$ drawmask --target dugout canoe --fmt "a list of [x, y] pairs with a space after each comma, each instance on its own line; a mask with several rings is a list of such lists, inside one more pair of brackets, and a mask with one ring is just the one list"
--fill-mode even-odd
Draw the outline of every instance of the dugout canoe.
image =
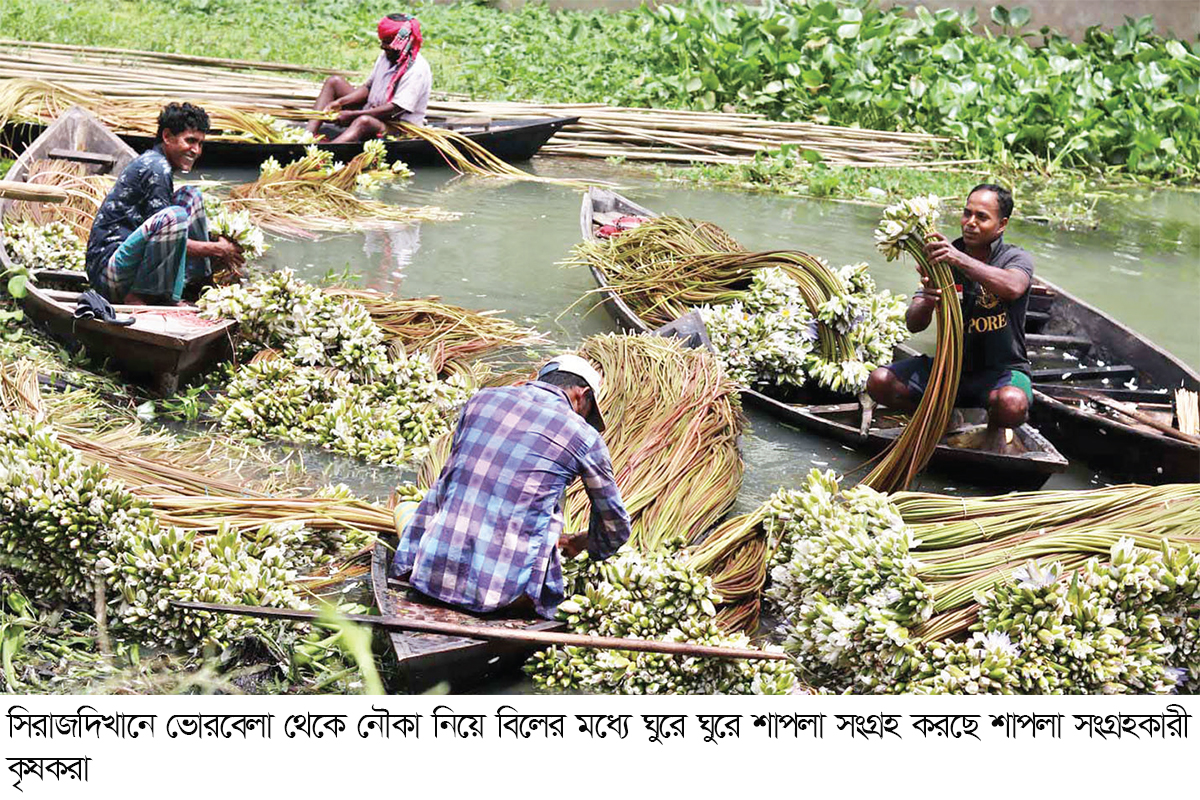
[[[105, 359], [120, 372], [146, 383], [161, 394], [172, 394], [180, 383], [232, 354], [231, 335], [237, 323], [230, 320], [218, 320], [202, 326], [195, 318], [193, 306], [115, 306], [119, 314], [135, 313], [136, 323], [123, 327], [92, 320], [74, 320], [74, 311], [79, 294], [87, 289], [87, 274], [70, 271], [35, 269], [21, 306], [30, 320], [72, 349], [82, 346], [94, 357]], [[74, 106], [57, 119], [18, 157], [7, 174], [7, 180], [24, 182], [33, 161], [56, 158], [87, 164], [92, 174], [119, 173], [137, 154], [111, 132], [90, 112]], [[13, 269], [0, 225], [0, 271]], [[13, 201], [0, 201], [0, 222], [9, 211]]]
[[[1144, 418], [1156, 419], [1161, 426], [1178, 429], [1174, 389], [1200, 390], [1200, 374], [1172, 354], [1109, 315], [1043, 278], [1036, 278], [1026, 323], [1028, 352], [1033, 365], [1034, 399], [1030, 419], [1061, 448], [1107, 474], [1142, 483], [1200, 482], [1200, 443], [1185, 441], [1177, 435], [1117, 413], [1095, 395], [1123, 404]], [[1079, 389], [1094, 393], [1093, 398], [1080, 397]]]
[[[1065, 471], [1068, 462], [1036, 428], [1026, 423], [1013, 432], [1022, 453], [1004, 454], [969, 446], [970, 442], [986, 425], [980, 424], [956, 430], [939, 443], [928, 467], [974, 484], [1026, 489], [1040, 488], [1053, 474]], [[741, 387], [740, 392], [744, 402], [759, 408], [779, 421], [834, 439], [865, 453], [881, 453], [900, 433], [903, 427], [893, 418], [885, 415], [872, 420], [865, 433], [861, 430], [862, 408], [856, 396], [821, 391], [780, 399], [748, 387]], [[595, 239], [594, 224], [621, 215], [653, 217], [656, 213], [609, 190], [592, 187], [584, 194], [580, 216], [581, 234], [586, 239]], [[604, 304], [619, 326], [627, 331], [648, 332], [652, 329], [610, 288], [602, 272], [591, 265], [590, 270]], [[916, 352], [901, 345], [896, 350], [896, 357], [912, 356]]]
[[[514, 669], [536, 648], [522, 643], [487, 641], [435, 634], [390, 632], [389, 637], [405, 687], [410, 693], [423, 693], [444, 683], [450, 692], [463, 693], [492, 677]], [[490, 627], [503, 627], [533, 631], [565, 631], [566, 623], [542, 619], [528, 619], [491, 615], [475, 615], [437, 603], [416, 593], [404, 582], [388, 576], [392, 550], [380, 540], [373, 549], [371, 568], [372, 588], [376, 604], [381, 614], [433, 621]]]
[[[565, 126], [577, 122], [579, 117], [549, 117], [521, 119], [429, 119], [429, 126], [455, 131], [474, 141], [502, 160], [512, 163], [530, 160], [550, 138]], [[219, 138], [219, 132], [208, 137], [199, 163], [201, 167], [257, 167], [268, 158], [274, 158], [282, 165], [302, 157], [309, 144], [266, 144]], [[401, 160], [410, 166], [444, 164], [446, 159], [426, 140], [413, 138], [401, 139], [388, 137], [383, 139], [389, 160]], [[348, 162], [362, 151], [362, 143], [318, 143], [316, 147], [333, 153], [336, 161]], [[9, 141], [15, 143], [29, 140], [42, 130], [41, 126], [30, 124], [12, 125], [6, 132]], [[118, 132], [117, 136], [140, 153], [154, 146], [154, 136]]]

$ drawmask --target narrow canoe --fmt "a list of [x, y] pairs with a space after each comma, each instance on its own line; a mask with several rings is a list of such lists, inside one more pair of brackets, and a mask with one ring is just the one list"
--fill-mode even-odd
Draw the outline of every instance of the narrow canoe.
[[[536, 647], [516, 643], [477, 640], [435, 634], [393, 632], [389, 635], [407, 691], [421, 694], [444, 683], [450, 692], [462, 693], [497, 675], [517, 667]], [[440, 622], [541, 631], [566, 631], [565, 623], [550, 620], [514, 618], [491, 615], [475, 615], [439, 604], [419, 595], [402, 582], [388, 576], [392, 550], [380, 541], [373, 550], [371, 570], [373, 595], [380, 614]]]
[[[430, 127], [448, 129], [462, 134], [504, 161], [512, 163], [530, 160], [552, 136], [564, 127], [577, 121], [578, 117], [529, 118], [470, 121], [430, 120]], [[264, 144], [211, 136], [205, 141], [200, 167], [257, 167], [269, 157], [283, 164], [302, 157], [310, 144]], [[406, 139], [384, 138], [388, 160], [400, 160], [411, 166], [446, 163], [443, 156], [425, 140], [413, 138]], [[362, 143], [317, 143], [317, 148], [333, 153], [336, 161], [348, 162], [362, 151]], [[17, 147], [43, 130], [42, 126], [30, 124], [11, 125], [5, 136], [12, 146]], [[139, 153], [155, 145], [154, 136], [117, 132], [120, 138]]]
[[1133, 410], [1169, 426], [1175, 426], [1174, 389], [1200, 390], [1200, 374], [1170, 353], [1107, 314], [1048, 281], [1038, 277], [1027, 326], [1027, 343], [1034, 370], [1034, 402], [1031, 418], [1058, 446], [1109, 474], [1141, 483], [1200, 482], [1200, 444], [1184, 441], [1151, 426], [1111, 413], [1096, 401], [1084, 402], [1075, 390], [1082, 388], [1102, 394], [1111, 400], [1135, 405]]
[[[117, 306], [118, 313], [134, 313], [136, 323], [123, 327], [92, 320], [74, 320], [74, 311], [79, 293], [88, 289], [85, 273], [36, 269], [22, 305], [29, 319], [71, 348], [85, 347], [92, 356], [107, 360], [122, 373], [147, 382], [156, 392], [172, 394], [179, 383], [231, 355], [231, 335], [236, 323], [229, 320], [200, 322], [194, 315], [195, 307]], [[119, 173], [137, 154], [102, 125], [91, 113], [77, 107], [68, 110], [26, 149], [14, 163], [6, 178], [11, 181], [24, 181], [31, 164], [41, 159], [60, 158], [88, 164], [94, 174]], [[0, 266], [4, 271], [13, 267], [0, 230]], [[0, 201], [0, 221], [11, 207], [11, 201]]]
[[[985, 426], [979, 425], [957, 431], [938, 444], [929, 467], [973, 484], [1028, 489], [1039, 488], [1053, 474], [1064, 471], [1069, 463], [1038, 430], [1027, 424], [1013, 432], [1022, 452], [1013, 454], [1002, 454], [960, 444]], [[861, 408], [855, 396], [821, 393], [820, 402], [805, 403], [785, 402], [754, 389], [743, 387], [740, 392], [745, 402], [760, 408], [778, 420], [842, 442], [856, 449], [871, 453], [883, 451], [899, 434], [902, 429], [887, 418], [876, 420], [864, 434], [860, 432]], [[608, 190], [593, 188], [584, 195], [581, 212], [581, 233], [586, 240], [594, 238], [594, 223], [599, 216], [623, 215], [653, 217], [654, 212]], [[591, 271], [605, 305], [621, 328], [646, 333], [652, 329], [609, 286], [602, 272], [592, 266]], [[896, 348], [896, 357], [906, 357], [916, 352], [901, 345]]]

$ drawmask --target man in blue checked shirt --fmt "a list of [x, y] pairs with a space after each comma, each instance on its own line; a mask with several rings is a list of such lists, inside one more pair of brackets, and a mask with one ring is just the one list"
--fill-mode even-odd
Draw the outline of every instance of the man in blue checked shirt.
[[[393, 575], [406, 576], [417, 590], [438, 600], [477, 612], [533, 612], [551, 618], [564, 596], [558, 549], [569, 558], [586, 549], [595, 560], [610, 557], [630, 536], [630, 520], [620, 498], [607, 448], [600, 435], [605, 425], [596, 402], [601, 383], [599, 372], [577, 355], [561, 355], [544, 365], [535, 381], [481, 391], [467, 403], [458, 422], [447, 463], [404, 529], [392, 564]], [[563, 537], [565, 490], [579, 476], [593, 505], [588, 531]]]

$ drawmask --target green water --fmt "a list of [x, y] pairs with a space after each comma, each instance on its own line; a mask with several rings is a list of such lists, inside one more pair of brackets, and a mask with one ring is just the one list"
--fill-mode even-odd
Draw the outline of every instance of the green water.
[[[316, 242], [277, 241], [265, 260], [269, 267], [293, 266], [306, 279], [347, 271], [364, 286], [407, 296], [435, 295], [466, 307], [503, 310], [511, 318], [536, 327], [567, 348], [584, 337], [617, 329], [603, 308], [596, 307], [588, 272], [557, 265], [579, 239], [580, 191], [560, 186], [460, 178], [446, 169], [426, 169], [402, 186], [383, 189], [379, 199], [402, 205], [434, 205], [463, 214], [457, 222], [428, 223], [385, 231], [328, 236]], [[1038, 272], [1200, 367], [1200, 194], [1166, 191], [1099, 215], [1106, 223], [1098, 230], [1068, 232], [1014, 221], [1007, 238], [1032, 252]], [[871, 233], [880, 212], [875, 207], [720, 190], [700, 190], [680, 184], [659, 182], [601, 162], [540, 158], [531, 170], [546, 175], [596, 178], [620, 184], [619, 191], [651, 209], [715, 221], [751, 249], [796, 248], [824, 256], [836, 265], [867, 260], [879, 286], [907, 294], [917, 285], [913, 267], [905, 262], [887, 263], [875, 252]], [[743, 448], [748, 470], [738, 508], [750, 508], [780, 486], [794, 486], [813, 467], [851, 470], [864, 459], [840, 444], [787, 427], [751, 409]], [[397, 477], [392, 471], [369, 469], [337, 459], [316, 459], [327, 477], [337, 477], [369, 494], [382, 495]], [[1113, 481], [1111, 477], [1074, 464], [1067, 473], [1053, 477], [1046, 488], [1083, 488]], [[919, 489], [975, 493], [983, 490], [960, 479], [934, 474], [921, 478]], [[927, 349], [933, 344], [928, 333], [914, 343]], [[944, 231], [955, 235], [956, 219], [950, 218]], [[219, 177], [244, 179], [244, 173], [222, 173]]]

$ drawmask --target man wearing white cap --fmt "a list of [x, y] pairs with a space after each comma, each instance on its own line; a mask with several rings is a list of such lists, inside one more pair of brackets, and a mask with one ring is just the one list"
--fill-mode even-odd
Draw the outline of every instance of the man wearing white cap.
[[[417, 590], [436, 599], [477, 612], [530, 610], [551, 618], [564, 595], [558, 549], [569, 558], [585, 549], [598, 561], [609, 557], [629, 538], [629, 519], [614, 479], [610, 456], [600, 434], [605, 425], [596, 401], [601, 385], [601, 375], [584, 359], [570, 354], [556, 357], [540, 369], [536, 380], [479, 392], [465, 406], [457, 424], [446, 465], [405, 526], [393, 561], [392, 574], [406, 576]], [[582, 477], [592, 508], [588, 531], [564, 537], [563, 496], [576, 477]]]

